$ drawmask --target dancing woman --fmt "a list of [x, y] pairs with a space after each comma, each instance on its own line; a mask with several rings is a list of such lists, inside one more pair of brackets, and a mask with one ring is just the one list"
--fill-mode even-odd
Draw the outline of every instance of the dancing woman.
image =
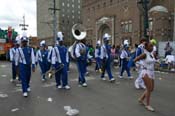
[[[139, 56], [135, 59], [135, 63], [136, 62], [140, 60], [143, 60], [143, 65], [141, 67], [144, 69], [141, 71], [141, 75], [146, 87], [146, 89], [139, 99], [139, 102], [144, 105], [145, 105], [146, 109], [149, 111], [150, 111], [154, 112], [155, 110], [151, 107], [150, 102], [150, 98], [152, 91], [153, 93], [154, 87], [154, 81], [155, 77], [154, 72], [154, 65], [156, 61], [156, 60], [153, 54], [152, 53], [153, 49], [153, 45], [151, 43], [147, 43], [146, 42], [145, 47], [144, 53]], [[146, 100], [146, 105], [144, 102], [145, 98]]]

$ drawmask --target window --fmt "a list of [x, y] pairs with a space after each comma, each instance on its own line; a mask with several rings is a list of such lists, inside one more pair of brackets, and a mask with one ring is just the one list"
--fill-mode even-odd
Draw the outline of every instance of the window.
[[100, 4], [98, 4], [97, 8], [100, 9]]
[[68, 7], [71, 5], [68, 3], [67, 6]]
[[114, 3], [113, 2], [113, 0], [110, 0], [110, 4]]
[[65, 6], [64, 2], [63, 1], [62, 6]]
[[124, 22], [121, 22], [121, 28], [122, 32], [125, 32], [125, 26]]
[[103, 7], [106, 7], [106, 2], [104, 2], [103, 5]]
[[128, 32], [132, 32], [132, 21], [129, 21], [128, 28]]
[[149, 30], [152, 31], [153, 29], [153, 19], [151, 17], [149, 20]]
[[125, 32], [128, 32], [129, 28], [128, 22], [125, 22]]
[[74, 4], [72, 4], [72, 8], [74, 8]]

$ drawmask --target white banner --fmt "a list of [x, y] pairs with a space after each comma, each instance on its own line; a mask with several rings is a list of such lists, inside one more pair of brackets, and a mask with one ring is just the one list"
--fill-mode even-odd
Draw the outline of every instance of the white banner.
[[6, 39], [0, 39], [0, 43], [6, 43]]

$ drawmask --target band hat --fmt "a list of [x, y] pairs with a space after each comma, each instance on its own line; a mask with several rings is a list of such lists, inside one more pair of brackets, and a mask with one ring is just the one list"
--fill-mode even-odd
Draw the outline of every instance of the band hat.
[[26, 37], [22, 37], [21, 40], [23, 43], [24, 41], [28, 42], [28, 38]]
[[101, 44], [101, 41], [99, 39], [96, 44], [99, 45]]
[[106, 32], [103, 36], [103, 40], [110, 40], [111, 36], [112, 35], [110, 35], [107, 33]]
[[62, 32], [58, 32], [57, 35], [58, 38], [56, 39], [59, 41], [63, 41], [63, 37], [64, 37]]
[[25, 32], [23, 32], [22, 35], [21, 41], [28, 41], [27, 33]]
[[20, 44], [21, 43], [21, 39], [19, 35], [18, 35], [15, 40], [16, 45], [17, 44]]
[[128, 40], [124, 40], [124, 45], [130, 46], [129, 45], [129, 41]]
[[42, 46], [46, 45], [46, 41], [44, 40], [43, 39], [40, 43], [40, 46]]

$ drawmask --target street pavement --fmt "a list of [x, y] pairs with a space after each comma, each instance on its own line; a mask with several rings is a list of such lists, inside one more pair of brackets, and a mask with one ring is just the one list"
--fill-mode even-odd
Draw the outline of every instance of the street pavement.
[[[142, 90], [136, 90], [134, 87], [134, 80], [124, 79], [118, 79], [118, 68], [113, 68], [113, 74], [116, 79], [116, 83], [111, 83], [107, 81], [102, 81], [100, 78], [100, 74], [94, 71], [94, 66], [90, 66], [88, 69], [90, 74], [87, 78], [88, 87], [85, 88], [78, 86], [77, 79], [77, 69], [75, 64], [71, 63], [69, 75], [69, 82], [72, 90], [62, 90], [56, 89], [55, 84], [55, 78], [49, 79], [45, 82], [41, 82], [39, 67], [37, 68], [36, 72], [32, 74], [31, 85], [31, 92], [28, 98], [25, 98], [22, 96], [20, 84], [10, 83], [11, 73], [11, 64], [8, 62], [0, 61], [0, 116], [66, 116], [66, 111], [64, 110], [64, 106], [71, 106], [71, 107], [79, 110], [80, 112], [78, 116], [175, 116], [175, 74], [173, 73], [156, 72], [155, 89], [152, 95], [151, 100], [151, 105], [155, 108], [156, 112], [150, 112], [146, 110], [143, 106], [139, 105], [138, 100], [139, 95], [144, 91]], [[137, 76], [137, 72], [132, 72], [134, 78]]]

